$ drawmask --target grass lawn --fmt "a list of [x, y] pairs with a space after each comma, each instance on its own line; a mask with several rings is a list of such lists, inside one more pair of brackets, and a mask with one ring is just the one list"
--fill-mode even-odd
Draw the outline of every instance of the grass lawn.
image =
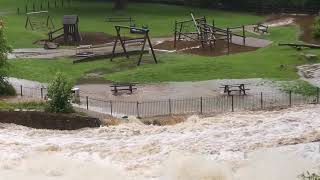
[[[73, 65], [71, 59], [43, 60], [11, 60], [10, 76], [43, 82], [47, 82], [51, 80], [56, 72], [60, 71], [65, 73], [75, 81], [88, 73], [96, 71], [103, 75], [105, 79], [113, 81], [124, 82], [132, 82], [149, 83], [171, 81], [194, 81], [216, 79], [223, 79], [234, 78], [238, 79], [245, 78], [266, 78], [278, 80], [294, 80], [299, 78], [295, 66], [309, 63], [301, 57], [299, 52], [289, 47], [281, 47], [277, 46], [277, 42], [296, 42], [299, 29], [295, 26], [288, 26], [271, 29], [271, 34], [267, 38], [275, 41], [273, 45], [254, 52], [243, 53], [229, 56], [209, 57], [181, 54], [157, 54], [160, 64], [144, 64], [139, 67], [135, 66], [136, 61], [135, 57], [129, 60], [122, 58], [118, 58], [113, 62], [107, 60], [78, 64]], [[320, 52], [313, 50], [306, 50], [304, 51], [320, 55]]]
[[[172, 36], [173, 32], [174, 21], [181, 19], [190, 19], [190, 11], [194, 12], [198, 16], [205, 15], [209, 20], [210, 23], [214, 18], [217, 25], [222, 27], [231, 26], [236, 26], [244, 24], [250, 24], [255, 23], [264, 19], [264, 17], [246, 13], [232, 12], [228, 12], [212, 10], [199, 9], [195, 10], [189, 7], [155, 4], [133, 3], [129, 3], [128, 10], [122, 13], [116, 14], [112, 11], [112, 4], [104, 2], [83, 2], [74, 0], [72, 6], [69, 8], [54, 8], [49, 10], [50, 13], [54, 20], [55, 27], [61, 27], [61, 16], [68, 14], [77, 14], [80, 18], [80, 31], [87, 32], [105, 32], [109, 34], [115, 34], [114, 23], [106, 23], [104, 18], [114, 16], [133, 17], [137, 26], [148, 25], [151, 30], [151, 36], [155, 37], [162, 36]], [[14, 48], [29, 47], [36, 47], [31, 43], [40, 39], [47, 38], [46, 33], [39, 31], [29, 31], [24, 28], [26, 18], [24, 14], [18, 15], [16, 13], [17, 6], [24, 11], [25, 0], [1, 0], [0, 5], [0, 14], [7, 24], [7, 29], [8, 39], [10, 43]], [[16, 37], [22, 37], [18, 39], [18, 41]], [[42, 19], [39, 17], [35, 19]]]
[[24, 110], [44, 110], [45, 108], [45, 103], [41, 102], [31, 102], [15, 103], [11, 103], [3, 101], [0, 100], [0, 110], [13, 110], [17, 109]]
[[[265, 35], [261, 37], [267, 39], [274, 41], [274, 44], [256, 51], [252, 52], [237, 54], [228, 56], [208, 57], [175, 53], [169, 54], [158, 53], [157, 57], [160, 62], [159, 64], [145, 64], [139, 67], [136, 66], [136, 56], [129, 60], [122, 58], [118, 58], [113, 62], [107, 60], [72, 65], [72, 60], [67, 58], [62, 58], [54, 60], [38, 60], [26, 59], [10, 60], [10, 76], [20, 78], [45, 82], [51, 81], [56, 72], [59, 71], [66, 73], [72, 80], [76, 81], [88, 74], [95, 72], [107, 80], [122, 82], [129, 82], [151, 83], [171, 81], [195, 81], [215, 79], [225, 79], [234, 78], [238, 79], [247, 78], [264, 78], [278, 80], [295, 80], [299, 78], [297, 73], [296, 66], [313, 62], [308, 62], [302, 58], [299, 52], [289, 47], [280, 47], [276, 45], [280, 42], [298, 42], [299, 27], [295, 26], [285, 26], [285, 27], [270, 28], [270, 35]], [[138, 24], [147, 24], [151, 27], [153, 36], [167, 36], [171, 35], [174, 20], [187, 18], [191, 9], [183, 7], [154, 4], [142, 4], [130, 3], [128, 11], [122, 14], [124, 16], [132, 16], [136, 19]], [[111, 3], [85, 3], [75, 1], [74, 5], [68, 9], [54, 9], [53, 13], [55, 20], [60, 19], [63, 14], [79, 14], [81, 19], [81, 30], [86, 31], [96, 31], [113, 32], [112, 24], [103, 21], [106, 16], [111, 16]], [[29, 46], [29, 42], [38, 38], [42, 37], [41, 33], [35, 32], [27, 32], [19, 24], [24, 22], [24, 17], [11, 14], [4, 17], [8, 23], [8, 29], [9, 39], [15, 47], [22, 47]], [[240, 13], [235, 13], [211, 10], [194, 10], [197, 15], [205, 15], [216, 20], [216, 24], [220, 24], [223, 26], [245, 24], [261, 21], [264, 17]], [[304, 52], [310, 52], [314, 54], [320, 55], [320, 52], [316, 50], [304, 50]], [[17, 37], [17, 34], [27, 38], [19, 38], [18, 42], [12, 37]], [[8, 3], [10, 0], [3, 0]]]

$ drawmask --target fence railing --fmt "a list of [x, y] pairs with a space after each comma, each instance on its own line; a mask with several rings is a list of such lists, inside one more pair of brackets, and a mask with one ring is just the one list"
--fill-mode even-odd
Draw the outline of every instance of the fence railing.
[[[304, 96], [292, 93], [279, 93], [263, 92], [244, 96], [234, 95], [229, 96], [225, 95], [210, 97], [200, 97], [194, 98], [174, 99], [147, 101], [128, 101], [108, 100], [100, 98], [94, 98], [87, 96], [81, 96], [73, 98], [73, 105], [76, 107], [104, 114], [107, 114], [115, 116], [129, 116], [146, 117], [172, 115], [193, 114], [208, 114], [254, 110], [260, 110], [281, 107], [288, 107], [296, 105], [311, 104], [319, 104], [319, 88], [317, 88], [317, 94], [313, 96]], [[47, 95], [47, 88], [32, 88], [20, 86], [15, 87], [17, 94], [21, 96], [21, 97], [32, 98], [46, 99]]]

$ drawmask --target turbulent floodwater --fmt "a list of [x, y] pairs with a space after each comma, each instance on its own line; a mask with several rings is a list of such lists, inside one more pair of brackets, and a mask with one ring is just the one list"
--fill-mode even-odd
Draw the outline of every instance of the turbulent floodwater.
[[186, 122], [173, 126], [160, 127], [144, 125], [133, 119], [132, 122], [118, 126], [74, 131], [59, 131], [37, 130], [15, 125], [0, 124], [0, 180], [85, 180], [89, 179], [96, 180], [116, 179], [123, 180], [135, 179], [139, 180], [148, 179], [171, 180], [257, 180], [294, 180], [301, 173], [306, 171], [319, 172], [320, 156], [320, 146], [317, 142], [320, 138], [320, 106], [311, 105], [278, 111], [260, 112], [248, 112], [227, 114], [201, 119], [195, 116], [189, 118]]

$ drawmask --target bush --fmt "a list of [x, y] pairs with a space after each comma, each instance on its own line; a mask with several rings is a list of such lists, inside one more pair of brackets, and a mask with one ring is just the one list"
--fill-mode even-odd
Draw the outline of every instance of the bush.
[[48, 91], [48, 98], [49, 98], [46, 109], [47, 111], [55, 113], [69, 113], [73, 112], [72, 106], [71, 103], [71, 95], [72, 97], [71, 91], [72, 87], [73, 87], [68, 78], [63, 74], [59, 72], [58, 72], [55, 77], [53, 81], [49, 84]]
[[16, 92], [13, 86], [6, 81], [1, 81], [0, 79], [0, 95], [9, 96], [15, 96], [16, 94]]
[[7, 43], [7, 41], [4, 32], [4, 28], [3, 23], [0, 19], [0, 95], [15, 95], [15, 91], [13, 87], [5, 80], [5, 78], [7, 75], [8, 66], [7, 59], [7, 54], [11, 52], [12, 49], [11, 48]]
[[314, 32], [313, 33], [315, 38], [320, 38], [320, 17], [317, 17], [315, 23], [314, 28]]

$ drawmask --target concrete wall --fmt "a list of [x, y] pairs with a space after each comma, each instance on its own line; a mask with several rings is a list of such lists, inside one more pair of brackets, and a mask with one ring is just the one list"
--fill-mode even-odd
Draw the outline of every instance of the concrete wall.
[[99, 119], [95, 118], [81, 116], [73, 114], [58, 114], [50, 113], [35, 111], [0, 111], [0, 123], [12, 123], [38, 129], [44, 129], [67, 130], [74, 130], [89, 127], [93, 128], [96, 127], [100, 127], [101, 123]]

